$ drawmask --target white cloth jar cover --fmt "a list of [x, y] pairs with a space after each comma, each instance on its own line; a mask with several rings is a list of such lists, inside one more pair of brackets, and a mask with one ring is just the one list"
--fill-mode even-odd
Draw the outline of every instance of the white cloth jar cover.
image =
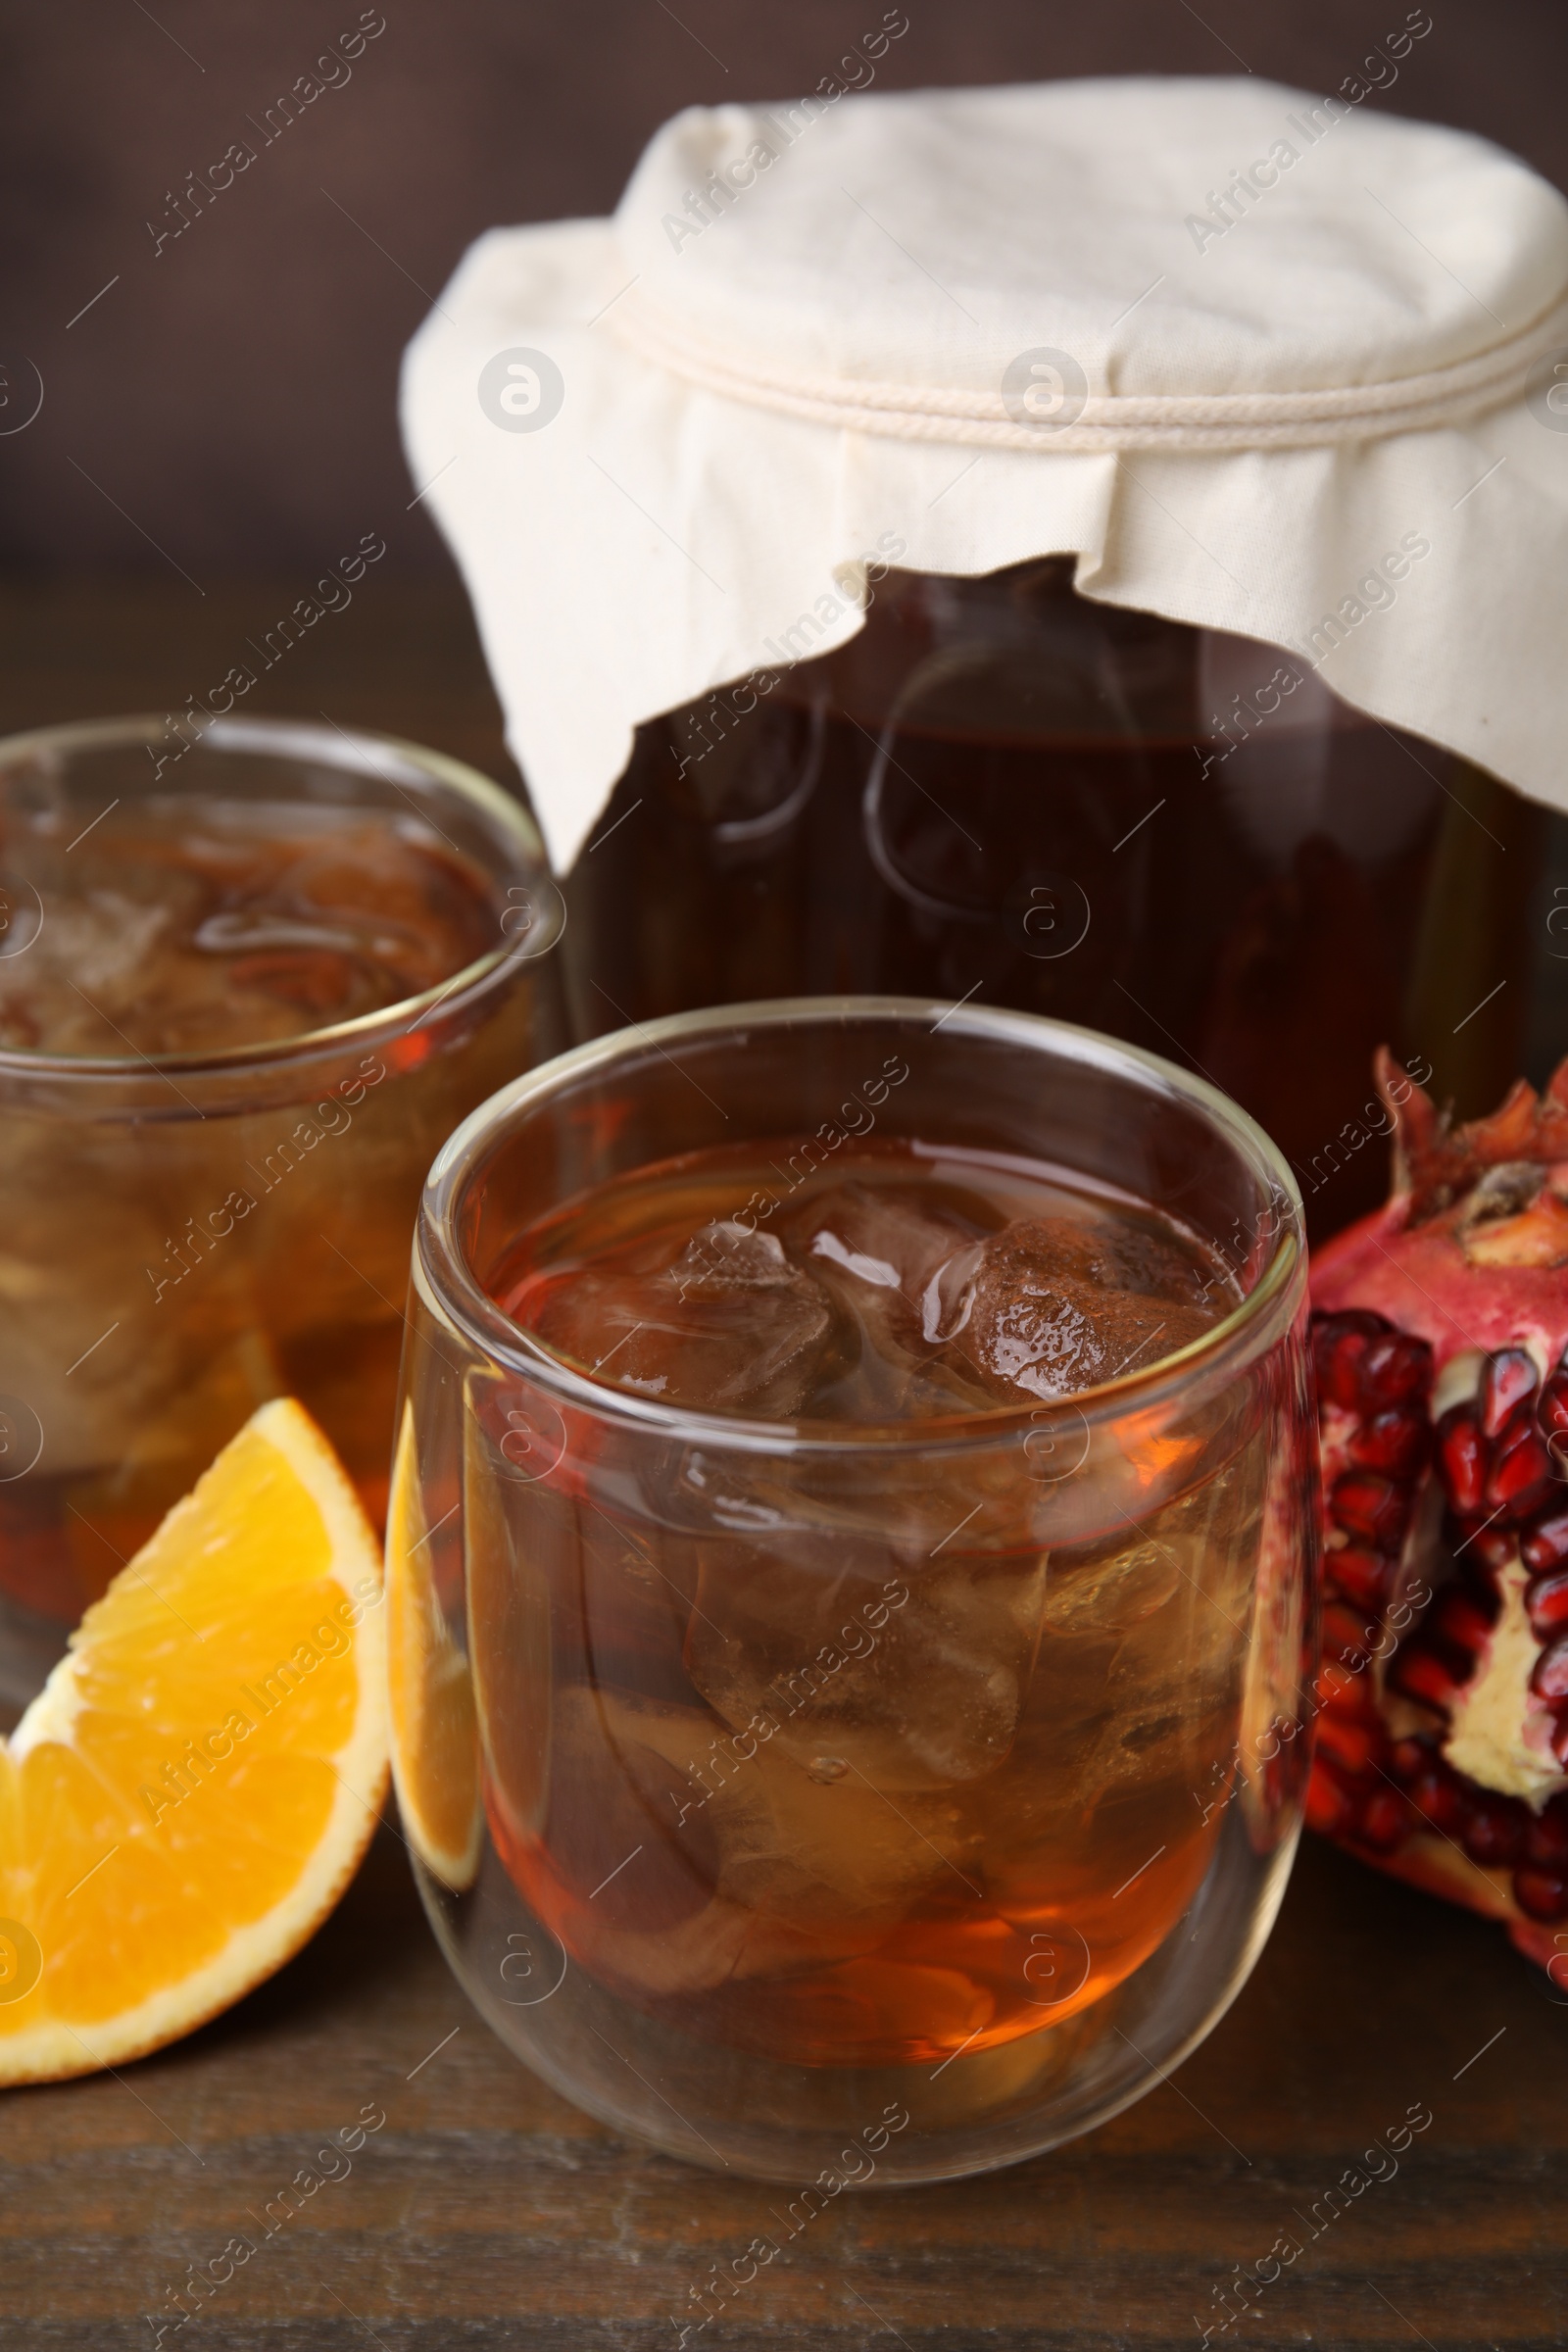
[[[1046, 554], [1074, 555], [1080, 593], [1288, 648], [1351, 705], [1464, 754], [1533, 796], [1568, 809], [1568, 203], [1525, 166], [1477, 137], [1374, 113], [1362, 82], [1328, 100], [1258, 80], [1133, 78], [884, 96], [824, 93], [793, 104], [689, 109], [655, 135], [612, 219], [494, 230], [473, 245], [406, 354], [402, 416], [412, 469], [463, 567], [516, 755], [560, 870], [578, 855], [644, 720], [853, 636], [881, 567], [974, 575]], [[1396, 56], [1431, 24], [1414, 10]]]

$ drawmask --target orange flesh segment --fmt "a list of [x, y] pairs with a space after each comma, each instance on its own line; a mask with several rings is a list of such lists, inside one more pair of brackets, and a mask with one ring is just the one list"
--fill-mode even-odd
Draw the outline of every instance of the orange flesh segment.
[[325, 1441], [299, 1404], [286, 1399], [262, 1407], [85, 1617], [63, 1660], [0, 1755], [0, 2082], [39, 2081], [114, 2063], [177, 2037], [262, 1982], [308, 1937], [347, 1883], [372, 1831], [385, 1786], [383, 1616], [376, 1545], [351, 1487]]

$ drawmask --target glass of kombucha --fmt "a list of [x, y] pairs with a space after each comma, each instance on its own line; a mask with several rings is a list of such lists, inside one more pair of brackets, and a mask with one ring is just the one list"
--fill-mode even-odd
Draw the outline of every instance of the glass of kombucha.
[[318, 1417], [377, 1518], [383, 1515], [409, 1245], [423, 1173], [441, 1140], [476, 1102], [560, 1045], [549, 956], [562, 914], [530, 818], [493, 784], [440, 755], [320, 723], [221, 718], [187, 734], [136, 717], [51, 729], [0, 742], [0, 1720], [15, 1720], [89, 1603], [261, 1401], [291, 1392]]
[[1092, 2127], [1151, 2086], [1214, 2024], [1247, 1976], [1278, 1906], [1298, 1833], [1315, 1623], [1314, 1447], [1303, 1374], [1304, 1255], [1298, 1197], [1278, 1150], [1217, 1090], [1141, 1051], [1043, 1017], [912, 1000], [841, 998], [718, 1008], [615, 1033], [515, 1082], [471, 1115], [435, 1161], [418, 1222], [388, 1545], [395, 1774], [427, 1906], [460, 1980], [509, 2046], [591, 2113], [694, 2161], [799, 2183], [945, 2178], [1016, 2160]]

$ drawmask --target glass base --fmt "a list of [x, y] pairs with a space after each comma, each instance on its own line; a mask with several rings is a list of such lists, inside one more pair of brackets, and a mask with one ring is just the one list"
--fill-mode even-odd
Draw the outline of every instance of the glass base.
[[1245, 1984], [1276, 1917], [1295, 1853], [1294, 1835], [1265, 1856], [1254, 1851], [1241, 1803], [1231, 1805], [1199, 1892], [1162, 1944], [1115, 1989], [1055, 2025], [1044, 1996], [1040, 2029], [1001, 2045], [908, 2065], [808, 2066], [765, 2059], [694, 2036], [645, 2013], [576, 1969], [560, 1941], [526, 1906], [487, 1838], [473, 1886], [456, 1896], [416, 1861], [416, 1876], [436, 1935], [466, 1993], [505, 2044], [558, 2091], [615, 2131], [706, 2168], [797, 2185], [783, 2223], [790, 2235], [841, 2189], [951, 2180], [1019, 2162], [1096, 2128], [1157, 2084], [1210, 2032]]

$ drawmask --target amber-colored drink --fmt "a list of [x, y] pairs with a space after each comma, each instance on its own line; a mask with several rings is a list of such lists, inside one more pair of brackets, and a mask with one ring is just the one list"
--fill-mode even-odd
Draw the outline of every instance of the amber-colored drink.
[[[0, 963], [0, 1048], [88, 1057], [223, 1053], [284, 1041], [416, 998], [481, 956], [494, 943], [499, 912], [488, 877], [417, 815], [255, 800], [153, 798], [109, 811], [85, 836], [69, 843], [53, 809], [16, 813], [4, 830], [4, 865], [10, 896], [36, 932]], [[38, 894], [39, 914], [24, 906], [27, 889]]]
[[80, 778], [63, 758], [0, 760], [0, 1186], [7, 1207], [0, 1269], [0, 1706], [15, 1712], [78, 1616], [259, 1402], [292, 1393], [323, 1423], [375, 1515], [384, 1509], [406, 1258], [420, 1180], [441, 1139], [473, 1103], [531, 1059], [537, 1014], [531, 987], [497, 987], [493, 967], [512, 949], [528, 833], [510, 841], [502, 797], [465, 826], [408, 759], [381, 799], [327, 797], [321, 753], [307, 766], [242, 732], [237, 745], [193, 749], [173, 790], [149, 786], [153, 754], [139, 743], [88, 746], [100, 768]]
[[[1166, 1936], [1207, 1870], [1240, 1698], [1250, 1538], [1261, 1501], [1261, 1443], [1146, 1517], [1109, 1494], [1099, 1529], [1068, 1548], [1043, 1549], [1024, 1494], [990, 1493], [927, 1453], [864, 1486], [848, 1466], [812, 1507], [764, 1452], [747, 1473], [708, 1466], [697, 1435], [635, 1495], [608, 1474], [588, 1492], [546, 1478], [528, 1487], [524, 1541], [537, 1646], [518, 1645], [514, 1566], [471, 1541], [469, 1607], [489, 1753], [485, 1810], [507, 1870], [578, 1967], [628, 2001], [701, 2036], [798, 2064], [941, 2063], [1059, 2023], [1125, 1979]], [[509, 1315], [597, 1381], [693, 1412], [878, 1431], [894, 1452], [964, 1416], [1064, 1399], [1181, 1351], [1236, 1304], [1235, 1282], [1191, 1237], [1146, 1204], [1026, 1162], [872, 1138], [801, 1180], [786, 1138], [696, 1154], [616, 1178], [521, 1236], [492, 1285]], [[505, 1423], [481, 1413], [477, 1441], [506, 1477]], [[714, 1504], [713, 1476], [730, 1488], [700, 1533], [687, 1501]]]

